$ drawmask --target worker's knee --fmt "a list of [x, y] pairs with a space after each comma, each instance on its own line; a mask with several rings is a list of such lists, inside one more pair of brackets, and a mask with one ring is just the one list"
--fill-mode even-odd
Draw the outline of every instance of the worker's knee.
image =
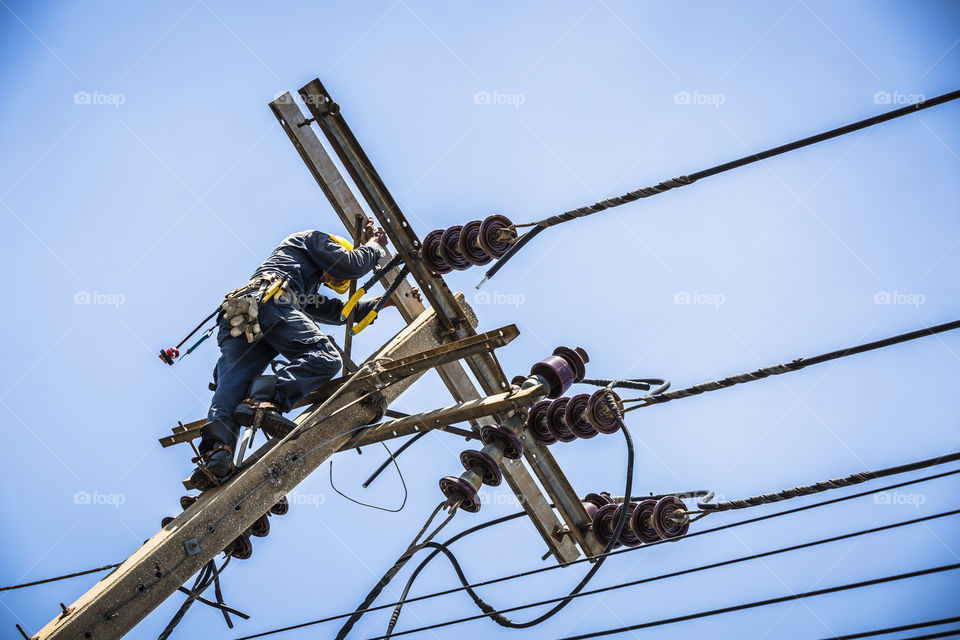
[[318, 375], [327, 375], [332, 377], [340, 371], [343, 365], [343, 361], [340, 353], [328, 338], [324, 337], [318, 344], [316, 349], [312, 352], [309, 360], [311, 364], [317, 371]]

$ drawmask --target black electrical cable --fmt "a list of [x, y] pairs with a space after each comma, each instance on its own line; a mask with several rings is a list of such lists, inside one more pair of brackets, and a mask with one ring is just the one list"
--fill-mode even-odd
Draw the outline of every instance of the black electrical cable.
[[903, 638], [900, 640], [932, 640], [940, 638], [956, 637], [960, 635], [960, 629], [951, 630], [917, 636], [912, 636]]
[[[657, 545], [675, 542], [797, 513], [903, 487], [960, 474], [960, 468], [925, 477], [913, 479], [818, 502], [710, 528], [687, 533], [681, 538], [652, 542], [639, 547], [618, 549], [604, 555], [608, 557], [647, 549]], [[594, 560], [601, 556], [594, 556], [577, 559], [562, 565], [553, 565], [516, 573], [474, 583], [468, 586], [475, 588], [539, 574]], [[250, 640], [341, 619], [352, 615], [356, 612], [352, 611], [242, 637], [236, 640]], [[471, 528], [460, 533], [448, 540], [445, 544], [450, 544], [468, 534], [490, 526], [526, 516], [525, 512], [521, 511]], [[463, 585], [407, 599], [404, 603], [412, 603], [464, 591]], [[393, 607], [400, 602], [395, 602], [368, 607], [363, 613], [371, 612]]]
[[960, 89], [921, 101], [776, 147], [693, 173], [662, 181], [657, 185], [645, 187], [586, 206], [575, 209], [531, 223], [514, 225], [520, 227], [533, 226], [531, 230], [519, 238], [510, 248], [485, 274], [477, 288], [497, 273], [520, 249], [545, 228], [658, 194], [737, 168], [824, 141], [955, 100], [960, 98]]
[[15, 585], [0, 587], [0, 591], [4, 591], [17, 589], [35, 586], [52, 582], [81, 576], [112, 569], [119, 567], [121, 563], [118, 563], [96, 568], [68, 574]]
[[[544, 613], [528, 621], [518, 623], [507, 618], [483, 601], [470, 587], [466, 589], [478, 606], [493, 620], [501, 626], [514, 629], [521, 629], [533, 627], [549, 619], [569, 604], [591, 580], [603, 564], [608, 554], [614, 549], [625, 526], [629, 513], [627, 509], [620, 509], [611, 537], [602, 553], [580, 581], [567, 596], [555, 599], [556, 605]], [[617, 383], [611, 380], [604, 397], [611, 414], [615, 417], [626, 442], [627, 454], [626, 483], [624, 495], [628, 496], [632, 494], [633, 472], [635, 454], [633, 440], [629, 430], [623, 419], [622, 415], [615, 403], [610, 389]], [[384, 638], [389, 638], [396, 623], [402, 606], [402, 602], [397, 605]], [[464, 582], [467, 582], [455, 560], [453, 560], [459, 576]], [[449, 551], [442, 549], [451, 558]]]
[[396, 458], [400, 456], [405, 450], [429, 432], [425, 430], [418, 433], [404, 443], [394, 452], [390, 453], [389, 457], [373, 472], [361, 486], [366, 489], [392, 462], [396, 465]]
[[424, 525], [395, 563], [381, 578], [378, 582], [370, 591], [358, 608], [352, 613], [337, 634], [336, 640], [343, 640], [349, 633], [355, 624], [362, 616], [397, 572], [401, 570], [413, 555], [426, 544], [450, 522], [456, 513], [456, 508], [459, 504], [452, 506], [446, 519], [420, 542], [420, 538], [424, 535], [439, 512], [449, 503], [445, 500], [438, 505], [431, 514]]
[[808, 358], [798, 358], [788, 363], [772, 365], [749, 372], [734, 375], [718, 380], [698, 384], [687, 388], [647, 395], [640, 399], [637, 404], [624, 410], [628, 412], [636, 409], [721, 389], [775, 375], [796, 371], [806, 367], [894, 345], [913, 340], [931, 336], [960, 328], [960, 320], [953, 321], [900, 334], [879, 340], [829, 352]]
[[[960, 509], [957, 509], [903, 521], [780, 548], [765, 552], [743, 556], [731, 559], [608, 586], [575, 594], [574, 598], [590, 596], [639, 585], [764, 558], [889, 530], [950, 516], [960, 514]], [[561, 598], [553, 598], [497, 610], [481, 600], [470, 587], [465, 587], [471, 597], [484, 613], [399, 632], [395, 634], [374, 637], [367, 640], [386, 640], [390, 637], [404, 635], [481, 619], [509, 612], [542, 606], [556, 602]], [[458, 562], [452, 553], [442, 545], [435, 543], [430, 543], [449, 559], [461, 583], [467, 584], [466, 578]]]
[[[380, 442], [388, 454], [387, 464], [392, 461], [397, 470], [404, 494], [401, 504], [398, 508], [388, 508], [363, 502], [347, 495], [336, 487], [333, 480], [333, 460], [331, 459], [329, 463], [329, 478], [330, 484], [334, 491], [346, 499], [358, 505], [384, 511], [393, 513], [400, 512], [404, 508], [408, 498], [408, 490], [401, 470], [395, 456], [383, 441]], [[367, 487], [367, 483], [364, 483], [363, 487]]]
[[910, 630], [960, 622], [960, 616], [947, 618], [926, 621], [904, 625], [839, 636], [832, 636], [823, 640], [854, 640]]
[[558, 640], [582, 640], [660, 626], [718, 615], [806, 598], [829, 594], [907, 579], [960, 569], [960, 563], [953, 563], [920, 570], [831, 587], [742, 604], [675, 617], [572, 636], [565, 637]]
[[698, 501], [697, 507], [705, 512], [715, 512], [746, 508], [785, 500], [861, 483], [871, 480], [909, 472], [960, 460], [960, 451], [937, 457], [873, 471], [865, 471], [838, 478], [818, 482], [813, 485], [805, 485], [794, 487], [778, 492], [749, 497], [745, 499], [727, 500], [714, 503], [709, 502], [714, 496], [714, 492], [710, 491]]

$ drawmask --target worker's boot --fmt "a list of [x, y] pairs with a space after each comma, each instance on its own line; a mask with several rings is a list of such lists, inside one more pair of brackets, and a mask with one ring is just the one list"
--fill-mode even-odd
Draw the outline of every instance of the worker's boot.
[[219, 443], [192, 460], [198, 465], [186, 483], [188, 488], [204, 491], [220, 485], [234, 472], [233, 451], [223, 443]]
[[240, 403], [234, 411], [234, 418], [241, 426], [253, 426], [261, 429], [269, 436], [273, 438], [282, 438], [292, 431], [296, 425], [293, 421], [283, 417], [281, 409], [276, 399], [276, 393], [277, 377], [272, 375], [258, 376], [252, 383], [249, 397]]

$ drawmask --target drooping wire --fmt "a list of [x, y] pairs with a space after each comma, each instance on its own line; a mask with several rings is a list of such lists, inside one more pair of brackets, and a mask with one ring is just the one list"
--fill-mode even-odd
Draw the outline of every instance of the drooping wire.
[[[854, 499], [960, 474], [960, 468], [924, 477], [908, 480], [829, 499], [735, 522], [690, 532], [680, 538], [661, 540], [636, 547], [629, 547], [615, 550], [603, 555], [608, 557], [645, 550], [661, 544], [674, 543], [685, 540], [801, 512], [844, 502]], [[594, 556], [576, 559], [566, 564], [546, 566], [473, 583], [469, 587], [476, 588], [557, 570], [586, 562], [591, 562], [599, 556]], [[345, 618], [357, 612], [357, 611], [338, 614], [293, 625], [278, 628], [239, 638], [236, 640], [250, 640]], [[448, 545], [466, 535], [490, 526], [525, 517], [527, 512], [521, 511], [471, 528], [456, 535], [443, 544]], [[467, 590], [462, 585], [406, 599], [403, 603], [413, 603]], [[396, 606], [398, 602], [367, 607], [362, 613], [372, 612]], [[423, 565], [430, 560], [432, 556], [424, 560]]]
[[533, 228], [519, 238], [510, 248], [485, 274], [477, 288], [492, 277], [535, 236], [549, 227], [665, 192], [672, 189], [688, 185], [705, 178], [808, 146], [955, 100], [960, 98], [960, 89], [921, 101], [776, 147], [703, 170], [663, 181], [653, 186], [640, 188], [622, 195], [613, 197], [534, 222], [514, 225], [518, 228], [527, 227]]
[[[363, 502], [347, 495], [336, 487], [333, 478], [333, 460], [329, 460], [329, 478], [330, 484], [334, 491], [346, 499], [359, 505], [392, 513], [400, 512], [404, 508], [408, 498], [408, 492], [403, 475], [395, 456], [382, 440], [381, 444], [388, 453], [388, 461], [392, 461], [396, 468], [403, 490], [403, 498], [401, 504], [398, 508], [392, 508], [384, 507]], [[362, 486], [366, 487], [366, 483]]]
[[391, 453], [389, 457], [372, 473], [362, 485], [366, 489], [387, 467], [391, 462], [396, 463], [396, 459], [406, 450], [429, 432], [427, 429], [416, 434], [403, 443], [395, 452]]
[[[751, 554], [727, 560], [616, 584], [578, 593], [573, 598], [592, 596], [621, 589], [737, 564], [840, 541], [846, 540], [960, 514], [960, 509], [953, 510], [907, 520], [780, 548], [756, 554]], [[482, 607], [484, 613], [442, 622], [382, 636], [375, 637], [367, 640], [386, 640], [391, 637], [405, 635], [500, 615], [504, 613], [547, 605], [562, 600], [562, 598], [552, 598], [496, 610]], [[467, 586], [468, 582], [455, 556], [443, 545], [436, 543], [429, 544], [443, 553], [450, 561], [461, 583]], [[478, 606], [483, 602], [469, 586], [464, 588]]]

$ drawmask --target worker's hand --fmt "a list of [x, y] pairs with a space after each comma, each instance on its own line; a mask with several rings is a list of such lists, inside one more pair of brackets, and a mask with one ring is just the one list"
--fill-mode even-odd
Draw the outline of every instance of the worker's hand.
[[367, 243], [374, 240], [383, 247], [386, 247], [387, 243], [387, 237], [382, 227], [375, 226], [374, 219], [371, 217], [367, 219], [364, 228], [364, 242]]

